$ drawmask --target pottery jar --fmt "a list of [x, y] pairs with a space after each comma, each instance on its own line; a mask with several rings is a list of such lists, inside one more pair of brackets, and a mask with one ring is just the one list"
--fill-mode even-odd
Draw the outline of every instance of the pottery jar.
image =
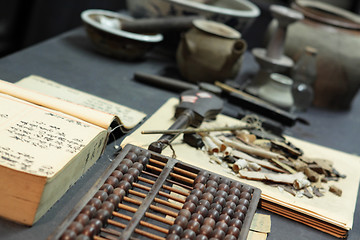
[[176, 54], [177, 64], [180, 72], [184, 78], [192, 82], [208, 82], [212, 83], [216, 81], [223, 81], [226, 79], [235, 77], [240, 68], [243, 54], [247, 47], [246, 42], [240, 38], [241, 34], [236, 30], [224, 24], [207, 20], [200, 19], [194, 21], [194, 26], [192, 28], [182, 35]]
[[[285, 46], [285, 54], [289, 56], [296, 61], [305, 47], [310, 46], [318, 49], [316, 72], [317, 70], [317, 77], [314, 84], [314, 98], [313, 105], [319, 107], [334, 109], [350, 109], [352, 101], [360, 86], [360, 70], [359, 66], [360, 60], [360, 17], [347, 11], [328, 4], [314, 1], [298, 0], [291, 7], [303, 13], [304, 19], [289, 26]], [[272, 22], [270, 29], [277, 23]]]

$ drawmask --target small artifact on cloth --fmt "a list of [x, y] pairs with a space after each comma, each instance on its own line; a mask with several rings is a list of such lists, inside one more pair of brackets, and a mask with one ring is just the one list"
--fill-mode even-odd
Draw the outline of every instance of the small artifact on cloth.
[[233, 165], [232, 169], [237, 173], [241, 170], [247, 167], [248, 166], [248, 162], [247, 161], [243, 159], [240, 159], [236, 161]]
[[271, 216], [269, 215], [257, 213], [255, 213], [250, 228], [250, 230], [263, 233], [270, 233], [271, 231]]
[[310, 186], [310, 181], [306, 179], [296, 179], [293, 184], [294, 188], [298, 190]]
[[337, 187], [333, 185], [332, 184], [329, 188], [329, 191], [340, 197], [342, 194], [342, 190]]

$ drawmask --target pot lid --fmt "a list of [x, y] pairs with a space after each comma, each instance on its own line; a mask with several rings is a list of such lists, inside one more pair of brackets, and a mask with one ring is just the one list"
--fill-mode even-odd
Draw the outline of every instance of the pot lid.
[[224, 24], [218, 22], [202, 19], [198, 19], [193, 21], [193, 23], [196, 28], [205, 32], [218, 36], [231, 39], [238, 39], [241, 37], [241, 33], [234, 29]]

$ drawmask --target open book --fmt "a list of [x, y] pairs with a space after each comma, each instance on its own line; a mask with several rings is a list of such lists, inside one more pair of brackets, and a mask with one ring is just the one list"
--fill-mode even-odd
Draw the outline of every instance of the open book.
[[106, 100], [59, 84], [37, 76], [31, 76], [13, 84], [0, 80], [0, 190], [1, 194], [0, 203], [0, 216], [27, 225], [31, 225], [38, 220], [101, 155], [106, 145], [111, 126], [120, 126], [125, 129], [133, 128], [144, 118], [145, 114], [118, 104]]

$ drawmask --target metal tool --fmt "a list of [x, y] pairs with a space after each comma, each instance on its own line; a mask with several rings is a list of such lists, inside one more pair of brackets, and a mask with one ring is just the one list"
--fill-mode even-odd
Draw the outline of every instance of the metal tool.
[[[175, 116], [176, 120], [173, 124], [169, 129], [182, 129], [188, 127], [188, 126], [199, 127], [205, 119], [215, 119], [216, 117], [221, 111], [223, 107], [223, 102], [220, 98], [215, 95], [205, 91], [199, 90], [187, 90], [180, 95], [180, 104], [176, 107]], [[157, 141], [150, 144], [148, 148], [150, 150], [159, 153], [161, 153], [164, 148], [176, 138], [179, 134], [163, 134]]]

